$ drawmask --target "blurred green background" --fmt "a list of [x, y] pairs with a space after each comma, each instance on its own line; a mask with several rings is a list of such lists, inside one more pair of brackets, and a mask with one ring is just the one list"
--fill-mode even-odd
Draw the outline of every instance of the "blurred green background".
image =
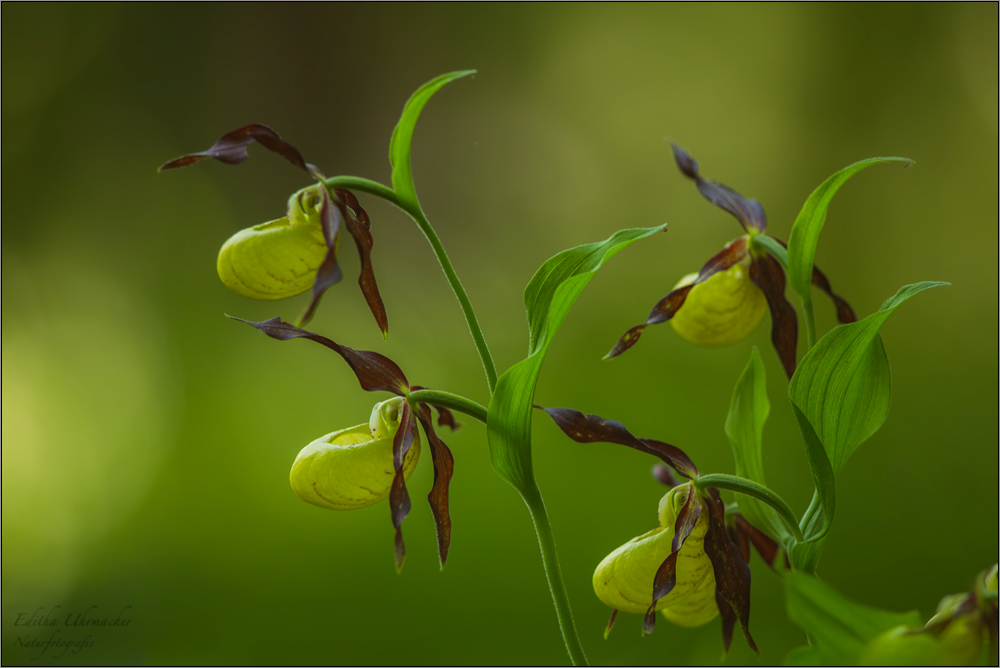
[[[767, 365], [772, 411], [764, 436], [768, 482], [802, 513], [812, 486], [766, 322], [747, 340], [723, 351], [691, 348], [665, 326], [650, 329], [634, 351], [610, 363], [600, 358], [670, 287], [740, 233], [734, 219], [705, 202], [675, 167], [663, 137], [672, 137], [700, 161], [703, 173], [763, 202], [773, 235], [786, 239], [801, 202], [829, 174], [866, 156], [901, 155], [917, 160], [913, 168], [877, 167], [850, 181], [832, 205], [816, 261], [863, 316], [903, 285], [927, 279], [954, 283], [905, 304], [882, 330], [895, 378], [890, 418], [840, 474], [837, 517], [819, 573], [845, 595], [873, 605], [930, 614], [941, 596], [963, 590], [998, 556], [997, 5], [991, 4], [856, 5], [76, 5], [2, 4], [3, 231], [2, 256], [3, 500], [3, 663], [302, 664], [545, 664], [566, 662], [528, 514], [518, 495], [490, 469], [484, 427], [474, 422], [445, 437], [457, 459], [451, 494], [454, 529], [449, 566], [439, 573], [427, 494], [433, 475], [427, 454], [409, 484], [415, 507], [404, 526], [409, 555], [401, 577], [393, 569], [392, 527], [386, 502], [350, 514], [324, 511], [297, 500], [286, 478], [298, 449], [324, 433], [363, 422], [380, 396], [364, 393], [339, 357], [313, 344], [274, 342], [223, 316], [293, 318], [306, 301], [252, 302], [227, 291], [214, 273], [218, 247], [236, 230], [283, 215], [286, 196], [309, 181], [258, 146], [238, 169], [215, 163], [158, 175], [155, 167], [250, 121], [270, 124], [326, 172], [389, 180], [388, 140], [403, 103], [417, 86], [443, 71], [478, 67], [479, 75], [445, 87], [426, 108], [413, 144], [418, 192], [472, 298], [500, 369], [520, 360], [527, 346], [521, 292], [540, 262], [564, 248], [605, 238], [618, 228], [668, 223], [671, 230], [624, 250], [588, 286], [557, 337], [542, 374], [537, 401], [621, 419], [638, 435], [667, 440], [687, 449], [702, 471], [734, 471], [723, 425], [733, 387], [755, 344]], [[609, 641], [600, 637], [610, 611], [592, 594], [592, 569], [612, 549], [655, 526], [660, 487], [649, 476], [650, 459], [625, 447], [572, 444], [546, 420], [536, 420], [534, 454], [583, 644], [595, 664], [717, 663], [721, 653], [719, 622], [684, 630], [660, 620], [655, 635], [641, 639], [639, 616], [621, 615]], [[311, 327], [353, 347], [378, 350], [398, 361], [412, 382], [488, 401], [480, 364], [454, 298], [416, 226], [389, 205], [361, 196], [373, 220], [375, 268], [389, 314], [392, 337], [384, 344], [356, 285], [357, 258], [349, 241], [341, 254], [346, 280], [327, 294]], [[780, 584], [755, 559], [751, 627], [767, 664], [804, 640], [784, 616]], [[17, 626], [17, 615], [90, 611], [97, 617], [132, 616], [128, 628], [60, 629], [57, 641], [93, 635], [93, 646], [74, 654], [23, 648], [24, 637], [47, 639], [52, 629]], [[755, 660], [739, 636], [727, 663]], [[832, 305], [817, 301], [821, 332], [834, 324]]]

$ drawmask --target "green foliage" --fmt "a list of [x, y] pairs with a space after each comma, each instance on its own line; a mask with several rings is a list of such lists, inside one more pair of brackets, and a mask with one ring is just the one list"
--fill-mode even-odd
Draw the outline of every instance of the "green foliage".
[[853, 164], [835, 173], [820, 185], [807, 199], [794, 222], [788, 244], [788, 267], [789, 279], [793, 288], [805, 302], [811, 302], [811, 287], [813, 267], [817, 244], [826, 216], [828, 207], [832, 199], [841, 186], [856, 173], [870, 166], [887, 162], [900, 162], [907, 166], [914, 164], [912, 160], [898, 157], [880, 157], [867, 159]]
[[870, 642], [885, 631], [899, 626], [918, 627], [922, 624], [918, 612], [896, 613], [877, 609], [849, 601], [814, 576], [794, 571], [785, 571], [782, 577], [784, 583], [787, 615], [810, 637], [810, 644], [793, 650], [785, 659], [785, 665], [856, 665], [863, 651]]
[[556, 332], [578, 296], [604, 262], [629, 244], [663, 230], [666, 226], [620, 230], [603, 242], [588, 244], [563, 251], [543, 263], [525, 288], [524, 298], [529, 325], [529, 347], [528, 356], [501, 375], [488, 408], [488, 438], [493, 468], [505, 480], [515, 487], [524, 496], [537, 496], [537, 490], [532, 471], [530, 430], [534, 391], [545, 355]]
[[[766, 375], [764, 366], [756, 347], [754, 346], [747, 366], [741, 375], [734, 390], [725, 426], [725, 431], [734, 452], [736, 475], [766, 486], [762, 458], [762, 432], [770, 410], [766, 389]], [[752, 497], [739, 499], [740, 510], [751, 523], [784, 543], [790, 534], [775, 510]]]
[[475, 70], [464, 70], [441, 75], [426, 83], [413, 93], [404, 106], [402, 114], [392, 134], [390, 145], [389, 157], [392, 168], [392, 186], [401, 201], [418, 207], [416, 193], [411, 170], [411, 148], [412, 138], [416, 123], [423, 108], [432, 96], [441, 88], [452, 81], [475, 73]]

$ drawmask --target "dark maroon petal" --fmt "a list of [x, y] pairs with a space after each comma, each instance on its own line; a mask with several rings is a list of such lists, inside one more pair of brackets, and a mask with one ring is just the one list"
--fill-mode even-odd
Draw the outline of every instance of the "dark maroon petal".
[[786, 373], [789, 378], [793, 376], [796, 366], [797, 330], [797, 319], [795, 310], [785, 297], [785, 276], [778, 261], [769, 255], [753, 258], [750, 269], [750, 279], [764, 294], [768, 304], [772, 321], [772, 341]]
[[702, 510], [701, 496], [689, 487], [688, 496], [684, 505], [676, 518], [670, 554], [661, 565], [654, 576], [652, 602], [644, 616], [643, 625], [643, 633], [652, 633], [655, 626], [656, 605], [659, 600], [670, 593], [676, 584], [676, 562], [680, 551], [684, 543], [694, 529]]
[[814, 265], [812, 276], [812, 284], [824, 291], [829, 296], [836, 306], [838, 322], [841, 324], [847, 324], [857, 321], [857, 317], [851, 306], [841, 297], [833, 292], [832, 288], [827, 278], [819, 268]]
[[341, 203], [335, 204], [326, 187], [320, 187], [322, 202], [320, 211], [321, 217], [321, 225], [327, 249], [324, 259], [317, 271], [312, 288], [311, 298], [297, 324], [301, 327], [311, 320], [322, 296], [327, 289], [341, 280], [342, 274], [336, 258], [336, 243], [343, 215], [340, 209]]
[[604, 632], [604, 638], [607, 639], [614, 625], [618, 611], [616, 608], [612, 612], [606, 628]]
[[751, 557], [750, 544], [748, 537], [745, 533], [739, 531], [731, 525], [726, 525], [727, 533], [731, 541], [738, 546], [741, 555], [746, 562], [749, 563]]
[[449, 448], [439, 439], [434, 430], [431, 411], [425, 404], [421, 404], [418, 415], [430, 445], [434, 468], [434, 483], [427, 498], [435, 520], [440, 566], [444, 569], [448, 554], [452, 529], [449, 510], [449, 485], [454, 469], [454, 458]]
[[336, 190], [337, 195], [350, 210], [342, 210], [348, 231], [354, 239], [359, 253], [361, 264], [361, 271], [359, 279], [359, 284], [371, 311], [384, 337], [388, 335], [388, 323], [386, 311], [378, 289], [371, 261], [371, 253], [373, 241], [370, 231], [370, 219], [353, 194], [347, 190]]
[[568, 437], [579, 443], [608, 442], [627, 446], [655, 456], [671, 466], [681, 475], [688, 478], [696, 478], [699, 474], [697, 468], [686, 454], [681, 449], [666, 443], [650, 439], [639, 439], [634, 436], [619, 422], [612, 420], [606, 420], [596, 415], [586, 415], [574, 409], [562, 408], [545, 408], [537, 406], [546, 412]]
[[[709, 519], [709, 528], [705, 538], [704, 548], [712, 564], [716, 582], [717, 596], [730, 606], [740, 624], [747, 643], [755, 653], [759, 652], [749, 630], [750, 582], [750, 570], [737, 545], [732, 542], [726, 529], [725, 520], [725, 507], [715, 488], [707, 488], [709, 495], [705, 500], [708, 507]], [[720, 602], [720, 612], [727, 607]]]
[[163, 165], [158, 171], [162, 171], [196, 164], [208, 156], [229, 165], [240, 164], [249, 157], [247, 147], [256, 141], [266, 148], [284, 157], [294, 165], [317, 177], [320, 172], [312, 165], [306, 163], [301, 154], [296, 148], [284, 140], [272, 129], [261, 124], [251, 124], [223, 135], [213, 146], [206, 151], [184, 155]]
[[305, 338], [321, 344], [340, 354], [357, 376], [362, 388], [367, 391], [386, 391], [403, 397], [409, 391], [409, 385], [401, 369], [390, 359], [376, 352], [368, 351], [359, 351], [339, 344], [327, 338], [284, 322], [278, 317], [260, 322], [255, 322], [229, 316], [233, 319], [250, 325], [272, 338], [279, 340], [288, 340], [298, 338]]
[[395, 537], [395, 546], [396, 568], [398, 572], [402, 569], [405, 558], [405, 546], [403, 541], [401, 529], [402, 523], [410, 511], [411, 505], [405, 482], [403, 465], [413, 441], [416, 425], [412, 412], [408, 404], [404, 402], [400, 419], [400, 426], [393, 440], [393, 461], [395, 473], [389, 496], [392, 522], [396, 530]]
[[658, 462], [659, 463], [654, 464], [651, 471], [654, 478], [655, 479], [666, 487], [671, 488], [681, 484], [670, 467]]
[[724, 653], [727, 655], [731, 647], [736, 621], [736, 615], [729, 604], [721, 594], [720, 590], [717, 587], [715, 596], [721, 619], [724, 648]]
[[701, 269], [697, 278], [690, 284], [678, 288], [672, 291], [654, 306], [645, 323], [632, 328], [622, 337], [605, 357], [607, 359], [614, 358], [634, 346], [647, 326], [664, 322], [671, 319], [681, 307], [694, 286], [705, 281], [714, 275], [731, 267], [745, 258], [747, 254], [747, 237], [740, 237], [729, 244], [721, 251], [710, 259]]
[[682, 173], [694, 180], [700, 193], [712, 203], [733, 214], [747, 232], [751, 227], [760, 232], [764, 232], [766, 228], [766, 216], [761, 204], [755, 200], [748, 199], [726, 186], [704, 178], [700, 175], [697, 162], [682, 148], [671, 142], [675, 160]]
[[[780, 551], [780, 547], [778, 543], [748, 522], [742, 514], [735, 515], [737, 535], [741, 538], [741, 541], [749, 541], [769, 566], [774, 567], [774, 562]], [[741, 551], [743, 550], [743, 542], [740, 543]]]

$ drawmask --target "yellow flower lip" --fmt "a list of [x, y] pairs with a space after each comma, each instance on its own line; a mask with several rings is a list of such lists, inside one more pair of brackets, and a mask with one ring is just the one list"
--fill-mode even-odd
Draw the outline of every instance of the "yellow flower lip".
[[[673, 328], [681, 337], [693, 344], [708, 347], [719, 347], [734, 344], [749, 335], [761, 322], [767, 309], [767, 302], [764, 294], [750, 279], [749, 272], [750, 256], [694, 286], [688, 294], [683, 304], [670, 321]], [[683, 277], [673, 290], [694, 283], [699, 274], [693, 273]]]
[[[645, 614], [652, 602], [653, 586], [657, 570], [671, 553], [677, 514], [689, 494], [694, 492], [689, 483], [670, 490], [661, 500], [659, 506], [660, 526], [628, 542], [611, 553], [598, 565], [593, 577], [593, 585], [598, 598], [609, 607], [625, 612]], [[656, 606], [673, 622], [682, 626], [699, 626], [713, 619], [718, 613], [715, 597], [715, 578], [712, 564], [704, 548], [704, 540], [709, 528], [708, 512], [700, 514], [694, 528], [681, 548], [676, 561], [676, 583], [670, 593], [658, 600]]]
[[[370, 422], [327, 434], [317, 439], [301, 450], [292, 466], [289, 479], [293, 490], [303, 500], [323, 508], [338, 510], [347, 510], [365, 507], [389, 497], [395, 473], [393, 463], [393, 440], [399, 428], [399, 405], [404, 400], [396, 398], [375, 405]], [[404, 479], [408, 479], [415, 469], [420, 453], [420, 435], [415, 432], [412, 444], [403, 465]], [[395, 416], [395, 422], [385, 422], [382, 416]]]

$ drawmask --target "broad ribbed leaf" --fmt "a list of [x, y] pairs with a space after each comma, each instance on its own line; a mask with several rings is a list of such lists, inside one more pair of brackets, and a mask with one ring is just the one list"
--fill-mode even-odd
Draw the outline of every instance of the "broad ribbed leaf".
[[914, 164], [912, 160], [898, 157], [877, 157], [857, 162], [837, 172], [821, 184], [808, 198], [794, 222], [788, 245], [788, 272], [791, 285], [804, 301], [811, 301], [810, 287], [812, 280], [814, 259], [819, 236], [822, 229], [830, 202], [838, 190], [851, 176], [870, 166], [887, 162], [899, 162], [907, 166]]
[[660, 231], [665, 227], [620, 230], [605, 241], [581, 246], [564, 251], [547, 260], [539, 269], [526, 287], [524, 296], [529, 326], [529, 353], [527, 358], [509, 368], [499, 379], [488, 409], [488, 438], [494, 470], [523, 495], [537, 495], [532, 469], [530, 429], [534, 390], [546, 352], [559, 326], [565, 318], [577, 297], [604, 262], [627, 245]]
[[879, 332], [881, 327], [898, 306], [910, 297], [926, 289], [947, 284], [939, 282], [924, 282], [903, 287], [875, 313], [858, 322], [836, 327], [825, 335], [802, 360], [789, 385], [789, 398], [807, 417], [826, 451], [835, 475], [858, 446], [876, 432], [887, 416], [890, 403], [890, 368]]
[[[736, 475], [766, 486], [762, 460], [762, 430], [769, 414], [769, 403], [766, 391], [766, 373], [758, 351], [754, 346], [750, 359], [735, 388], [725, 426], [725, 430], [733, 451], [736, 467]], [[741, 511], [752, 524], [771, 536], [785, 543], [789, 535], [777, 513], [767, 505], [751, 497], [739, 496], [738, 503]]]
[[883, 632], [901, 625], [915, 628], [921, 626], [920, 616], [916, 611], [896, 613], [865, 606], [848, 600], [812, 575], [796, 571], [783, 571], [787, 615], [809, 636], [810, 644], [794, 650], [786, 656], [785, 665], [811, 665], [816, 666], [857, 665], [865, 646]]
[[406, 103], [401, 116], [391, 136], [389, 157], [392, 168], [392, 185], [400, 199], [416, 205], [417, 199], [412, 177], [410, 156], [412, 137], [416, 123], [423, 108], [430, 98], [441, 88], [452, 81], [475, 73], [475, 70], [464, 70], [441, 75], [426, 83], [413, 93]]

